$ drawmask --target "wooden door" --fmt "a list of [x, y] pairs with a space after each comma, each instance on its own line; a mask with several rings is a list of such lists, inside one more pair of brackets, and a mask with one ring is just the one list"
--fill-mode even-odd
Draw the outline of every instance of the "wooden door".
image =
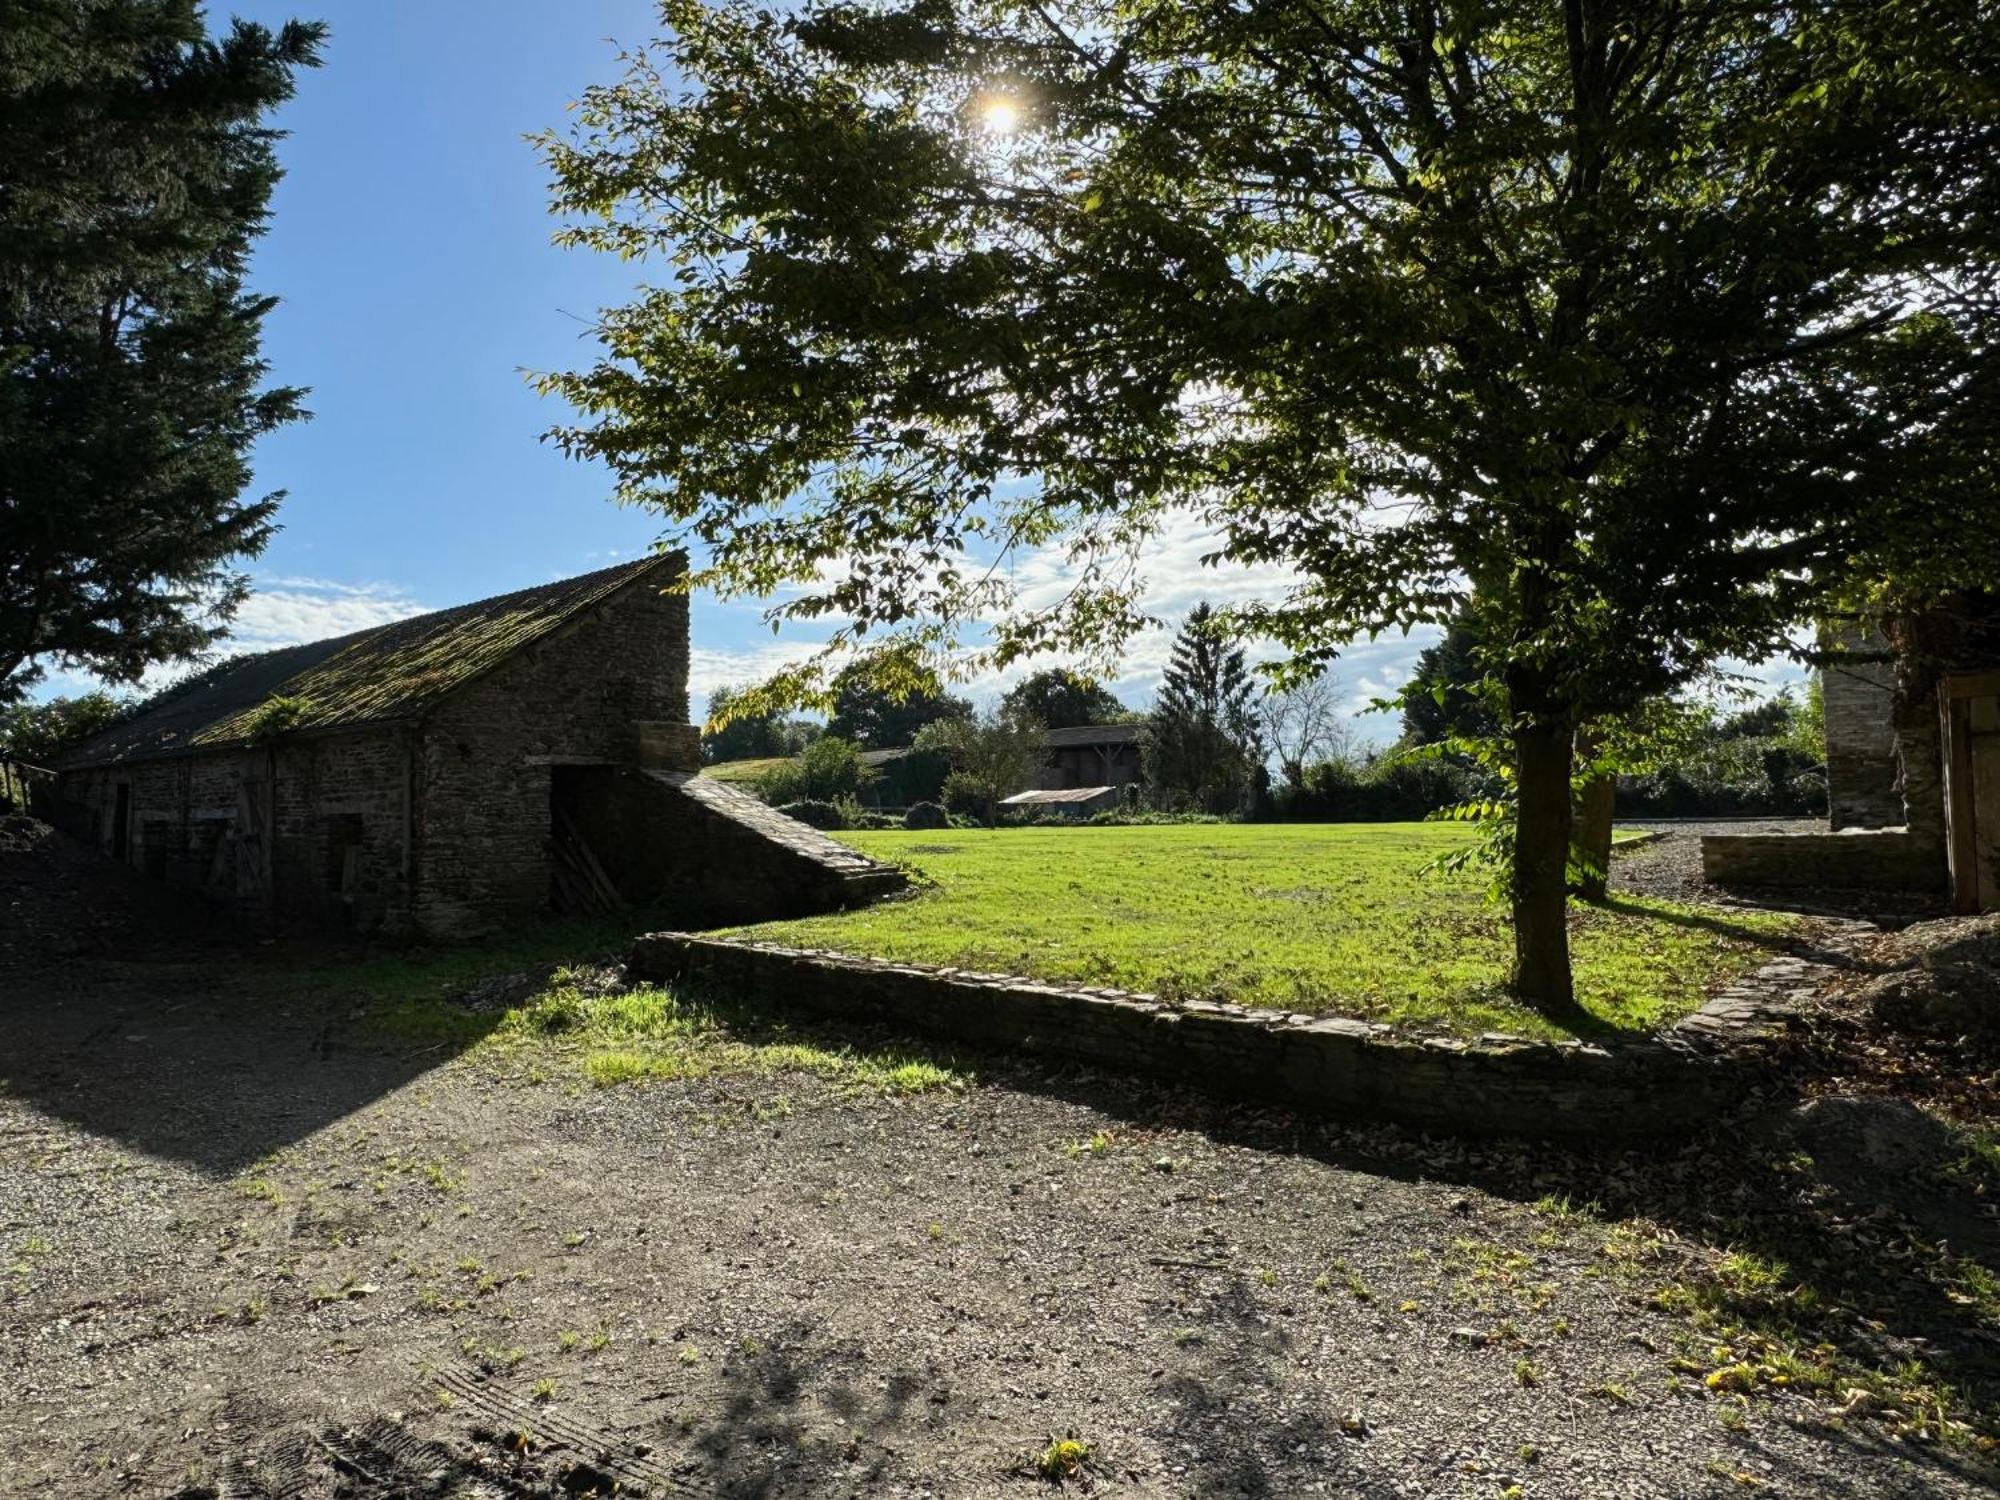
[[1946, 813], [1954, 909], [1962, 913], [2000, 909], [2000, 672], [1948, 675], [1940, 683], [1944, 741]]

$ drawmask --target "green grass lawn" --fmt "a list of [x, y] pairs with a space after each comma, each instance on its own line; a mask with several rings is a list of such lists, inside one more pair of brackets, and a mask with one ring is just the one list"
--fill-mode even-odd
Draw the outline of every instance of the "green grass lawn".
[[[1176, 999], [1202, 998], [1477, 1031], [1501, 1030], [1546, 1037], [1564, 1034], [1501, 993], [1511, 942], [1505, 909], [1485, 900], [1483, 875], [1422, 875], [1424, 863], [1469, 835], [1443, 823], [1386, 825], [1090, 827], [928, 832], [854, 831], [839, 837], [871, 856], [910, 867], [924, 886], [915, 897], [854, 912], [740, 930], [752, 937], [785, 943], [1148, 991]], [[1789, 919], [1761, 913], [1725, 912], [1622, 897], [1609, 908], [1575, 907], [1571, 920], [1580, 1002], [1608, 1031], [1653, 1029], [1699, 1006], [1712, 984], [1758, 963], [1792, 926]]]
[[705, 766], [700, 773], [712, 779], [732, 784], [745, 784], [754, 782], [773, 769], [791, 763], [788, 757], [746, 759]]

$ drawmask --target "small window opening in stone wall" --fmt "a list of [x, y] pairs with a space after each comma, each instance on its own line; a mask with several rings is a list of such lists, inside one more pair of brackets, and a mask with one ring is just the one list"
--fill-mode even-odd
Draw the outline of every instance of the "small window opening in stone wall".
[[364, 840], [363, 818], [358, 814], [334, 814], [322, 819], [322, 846], [325, 852], [324, 886], [335, 894], [348, 894], [357, 890]]

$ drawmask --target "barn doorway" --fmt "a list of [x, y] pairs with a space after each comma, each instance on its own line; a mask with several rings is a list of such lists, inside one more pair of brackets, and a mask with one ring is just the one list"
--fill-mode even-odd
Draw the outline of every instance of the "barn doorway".
[[601, 819], [591, 818], [593, 789], [601, 787], [601, 767], [559, 765], [550, 767], [550, 905], [559, 913], [583, 916], [608, 916], [622, 909], [628, 903], [594, 850], [587, 829]]

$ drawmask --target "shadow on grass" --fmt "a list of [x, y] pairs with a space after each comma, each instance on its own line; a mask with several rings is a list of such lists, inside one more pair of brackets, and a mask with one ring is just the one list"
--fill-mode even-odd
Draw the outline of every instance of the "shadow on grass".
[[[1795, 931], [1772, 931], [1730, 919], [1719, 907], [1667, 907], [1644, 904], [1626, 896], [1615, 895], [1591, 904], [1592, 908], [1627, 917], [1657, 921], [1692, 930], [1700, 930], [1748, 944], [1775, 955], [1791, 955], [1834, 966], [1868, 972], [1878, 972], [1834, 947], [1811, 941], [1809, 937]], [[1794, 909], [1775, 905], [1761, 910], [1810, 915]]]

